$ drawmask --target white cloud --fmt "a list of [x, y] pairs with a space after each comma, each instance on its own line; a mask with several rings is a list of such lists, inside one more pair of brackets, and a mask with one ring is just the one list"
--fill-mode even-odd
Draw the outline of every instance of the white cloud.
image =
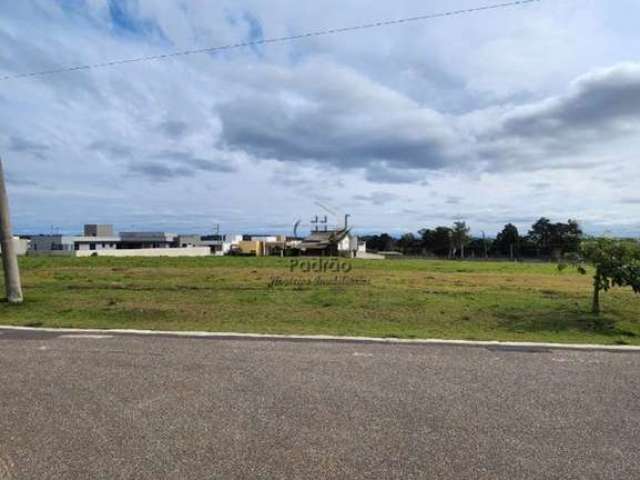
[[[542, 216], [582, 218], [589, 226], [631, 231], [637, 217], [636, 188], [640, 175], [637, 159], [640, 106], [640, 64], [628, 60], [640, 57], [640, 49], [628, 19], [640, 15], [640, 4], [626, 0], [613, 5], [587, 0], [578, 7], [570, 2], [551, 3], [245, 50], [3, 82], [0, 91], [1, 141], [19, 230], [45, 230], [52, 224], [75, 230], [85, 221], [111, 221], [122, 226], [204, 229], [221, 222], [226, 230], [287, 227], [294, 219], [315, 214], [314, 200], [322, 199], [353, 213], [355, 223], [362, 228], [397, 230], [422, 227], [466, 214], [475, 231], [495, 229], [503, 223]], [[472, 0], [421, 2], [306, 2], [253, 0], [208, 2], [138, 0], [120, 4], [124, 17], [115, 18], [106, 0], [63, 2], [37, 0], [0, 4], [0, 75], [126, 58], [247, 40], [263, 31], [267, 37], [478, 5]]]

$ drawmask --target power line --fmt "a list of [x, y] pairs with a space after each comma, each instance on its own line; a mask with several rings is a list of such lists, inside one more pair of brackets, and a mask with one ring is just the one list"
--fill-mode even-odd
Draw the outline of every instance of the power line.
[[224, 45], [220, 46], [188, 50], [121, 60], [40, 71], [4, 76], [0, 80], [4, 80], [43, 76], [75, 71], [95, 69], [147, 61], [155, 61], [184, 56], [223, 51], [305, 39], [383, 27], [413, 22], [424, 21], [438, 18], [463, 15], [541, 2], [543, 0], [519, 0], [511, 2], [425, 15], [377, 22], [341, 28], [321, 30], [307, 33]]

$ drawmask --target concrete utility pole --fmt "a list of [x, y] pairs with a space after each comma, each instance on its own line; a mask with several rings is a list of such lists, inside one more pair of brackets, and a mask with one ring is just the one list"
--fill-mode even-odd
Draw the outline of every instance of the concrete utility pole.
[[23, 298], [18, 263], [11, 228], [8, 197], [5, 182], [2, 161], [0, 157], [0, 242], [2, 250], [2, 260], [4, 271], [5, 284], [8, 302], [12, 304], [19, 304], [23, 302]]

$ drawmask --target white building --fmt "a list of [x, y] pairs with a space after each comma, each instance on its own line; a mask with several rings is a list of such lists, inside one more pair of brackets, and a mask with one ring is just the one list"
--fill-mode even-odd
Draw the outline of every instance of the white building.
[[197, 235], [178, 235], [165, 232], [123, 232], [119, 235], [114, 234], [112, 225], [85, 225], [84, 235], [40, 235], [32, 237], [29, 254], [37, 254], [88, 256], [94, 255], [106, 256], [205, 256], [223, 249], [222, 244], [218, 250], [203, 242], [201, 237]]
[[71, 254], [76, 251], [117, 250], [120, 238], [116, 236], [105, 237], [85, 236], [49, 235], [39, 235], [32, 237], [29, 249], [29, 252], [38, 253], [48, 253], [55, 252]]

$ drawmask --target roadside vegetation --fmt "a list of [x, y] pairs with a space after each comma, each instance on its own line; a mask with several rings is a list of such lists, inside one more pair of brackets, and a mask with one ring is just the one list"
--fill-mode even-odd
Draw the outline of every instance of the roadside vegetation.
[[27, 326], [102, 328], [127, 328], [188, 331], [195, 330], [293, 334], [322, 334], [414, 338], [434, 338], [622, 344], [640, 344], [640, 298], [630, 288], [618, 288], [614, 285], [600, 299], [602, 314], [591, 314], [593, 266], [584, 267], [591, 275], [585, 276], [574, 270], [559, 271], [554, 263], [425, 260], [351, 261], [351, 271], [316, 273], [290, 269], [290, 259], [217, 257], [205, 258], [106, 258], [25, 257], [20, 260], [26, 301], [21, 307], [0, 302], [0, 323]]
[[387, 233], [363, 237], [367, 242], [367, 248], [373, 251], [393, 251], [411, 256], [429, 256], [452, 259], [479, 258], [541, 260], [556, 260], [569, 253], [577, 253], [584, 235], [577, 221], [571, 219], [566, 222], [553, 222], [547, 218], [543, 217], [532, 224], [527, 234], [521, 234], [516, 226], [509, 223], [493, 238], [484, 234], [480, 237], [473, 237], [470, 233], [470, 227], [463, 221], [457, 221], [451, 226], [440, 226], [421, 229], [416, 233], [407, 233], [396, 239]]
[[618, 240], [602, 238], [586, 241], [581, 244], [577, 253], [566, 255], [565, 262], [559, 263], [559, 270], [564, 270], [567, 265], [573, 265], [583, 275], [587, 274], [587, 265], [593, 265], [593, 285], [592, 314], [599, 315], [601, 311], [600, 302], [600, 292], [607, 292], [613, 287], [629, 287], [636, 293], [640, 294], [640, 243], [632, 240]]

